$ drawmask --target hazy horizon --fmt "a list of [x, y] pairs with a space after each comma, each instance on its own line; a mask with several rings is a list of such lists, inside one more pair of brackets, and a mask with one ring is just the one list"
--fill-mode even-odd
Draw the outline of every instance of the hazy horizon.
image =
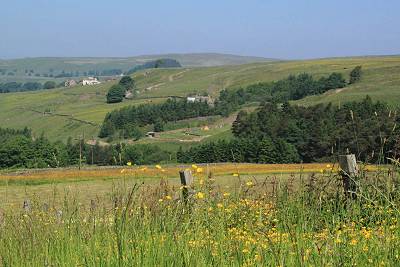
[[125, 56], [66, 56], [33, 56], [9, 58], [0, 58], [0, 60], [6, 60], [4, 61], [11, 60], [29, 59], [42, 58], [55, 58], [53, 59], [60, 58], [111, 58], [109, 59], [116, 58], [114, 59], [122, 58], [120, 59], [127, 58], [136, 58], [148, 56], [156, 56], [161, 55], [159, 56], [170, 55], [179, 55], [200, 54], [213, 54], [226, 55], [244, 57], [251, 57], [269, 60], [281, 60], [285, 61], [296, 60], [314, 60], [332, 58], [341, 58], [374, 57], [396, 56], [400, 56], [400, 54], [375, 54], [357, 55], [335, 56], [330, 57], [330, 56], [325, 57], [297, 58], [289, 58], [291, 59], [279, 58], [265, 57], [254, 55], [248, 55], [234, 54], [218, 52], [195, 52], [181, 53], [177, 52], [177, 53], [150, 54], [129, 55]]
[[2, 4], [0, 11], [0, 24], [5, 26], [0, 28], [0, 59], [9, 59], [43, 57], [133, 57], [146, 55], [169, 54], [216, 53], [290, 60], [335, 57], [398, 55], [400, 51], [400, 17], [396, 14], [400, 7], [400, 2], [393, 0], [383, 2], [370, 0], [357, 0], [350, 2], [342, 0], [329, 3], [313, 0], [285, 1], [263, 1], [255, 0], [243, 2], [222, 0], [217, 2], [208, 0], [194, 3], [172, 0], [167, 2], [151, 1], [144, 2], [119, 0], [113, 2], [88, 0], [83, 2], [78, 0], [62, 1], [41, 0], [33, 1], [18, 0]]

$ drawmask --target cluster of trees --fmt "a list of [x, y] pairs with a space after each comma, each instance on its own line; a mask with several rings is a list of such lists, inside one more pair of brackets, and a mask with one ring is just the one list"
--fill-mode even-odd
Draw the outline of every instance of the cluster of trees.
[[232, 140], [221, 140], [214, 142], [210, 142], [193, 147], [186, 151], [183, 151], [181, 147], [177, 153], [177, 161], [183, 163], [190, 163], [194, 162], [201, 163], [224, 162], [237, 162], [260, 163], [296, 163], [300, 161], [300, 158], [294, 146], [286, 142], [282, 139], [273, 140], [269, 138], [264, 138], [260, 140], [253, 138], [236, 138]]
[[99, 137], [103, 138], [112, 136], [117, 133], [121, 133], [124, 138], [132, 137], [137, 139], [141, 137], [143, 134], [140, 128], [149, 125], [153, 125], [155, 131], [162, 131], [164, 122], [176, 121], [191, 118], [213, 115], [214, 109], [205, 102], [188, 102], [184, 99], [179, 100], [173, 99], [168, 99], [165, 103], [159, 104], [143, 104], [139, 106], [131, 106], [112, 111], [106, 115], [100, 131]]
[[9, 168], [13, 167], [26, 168], [41, 168], [65, 166], [70, 164], [69, 148], [64, 144], [60, 143], [52, 143], [42, 136], [42, 137], [36, 139], [32, 138], [31, 131], [27, 129], [22, 130], [0, 129], [0, 168]]
[[350, 73], [350, 78], [349, 83], [352, 84], [353, 84], [361, 80], [362, 72], [362, 67], [360, 66], [356, 66]]
[[43, 84], [38, 82], [28, 82], [24, 83], [14, 82], [0, 83], [0, 93], [20, 92], [27, 91], [33, 91], [43, 89], [50, 89], [55, 88], [59, 86], [56, 82], [52, 81], [48, 81]]
[[218, 142], [194, 147], [185, 152], [180, 152], [177, 158], [182, 162], [219, 162], [228, 161], [274, 163], [327, 161], [341, 153], [351, 152], [356, 154], [358, 158], [366, 162], [375, 162], [384, 160], [391, 157], [396, 158], [400, 152], [400, 131], [396, 125], [400, 124], [399, 110], [393, 111], [385, 104], [378, 102], [374, 103], [368, 96], [361, 102], [351, 102], [339, 107], [334, 107], [330, 104], [307, 107], [292, 106], [286, 103], [281, 106], [269, 102], [262, 104], [258, 110], [252, 113], [240, 112], [231, 129], [236, 139], [228, 142]]
[[17, 69], [12, 70], [8, 71], [7, 69], [0, 69], [0, 75], [6, 76], [4, 75], [11, 76], [15, 76], [17, 72]]
[[132, 94], [134, 94], [135, 82], [130, 76], [123, 76], [120, 80], [118, 84], [111, 86], [106, 96], [107, 102], [108, 103], [117, 103], [122, 102], [125, 96], [128, 91], [132, 92]]
[[50, 74], [47, 74], [51, 77], [60, 78], [74, 77], [87, 76], [113, 76], [120, 75], [123, 73], [122, 69], [107, 69], [103, 70], [92, 70], [80, 72], [81, 71], [70, 71], [70, 72], [63, 70], [58, 74], [54, 75], [52, 70]]
[[163, 150], [157, 146], [151, 145], [129, 145], [121, 144], [109, 146], [89, 145], [82, 140], [73, 143], [70, 138], [66, 144], [61, 142], [51, 142], [44, 137], [34, 138], [30, 130], [26, 128], [22, 130], [6, 129], [0, 127], [0, 168], [52, 168], [78, 165], [81, 158], [83, 164], [108, 165], [123, 165], [130, 161], [140, 164], [151, 164], [175, 160], [175, 155], [169, 152]]
[[160, 59], [147, 62], [141, 65], [136, 66], [132, 68], [127, 71], [126, 75], [130, 75], [134, 73], [135, 72], [146, 69], [161, 68], [177, 68], [182, 67], [180, 63], [177, 60], [165, 58], [166, 59]]
[[347, 83], [342, 74], [338, 73], [333, 73], [326, 77], [322, 77], [318, 80], [314, 79], [312, 75], [305, 73], [297, 75], [291, 75], [284, 79], [273, 82], [267, 82], [254, 84], [250, 85], [245, 88], [241, 88], [234, 90], [230, 90], [226, 89], [220, 92], [219, 98], [216, 104], [219, 114], [227, 116], [233, 111], [238, 109], [240, 105], [249, 102], [269, 101], [279, 103], [281, 103], [292, 100], [297, 100], [305, 97], [305, 96], [321, 94], [329, 90], [339, 88], [345, 87]]
[[[98, 144], [92, 145], [84, 144], [82, 140], [81, 146], [82, 152], [82, 163], [92, 165], [106, 166], [117, 165], [126, 165], [127, 162], [132, 162], [138, 165], [151, 164], [174, 161], [176, 161], [176, 156], [175, 154], [162, 149], [158, 146], [154, 145], [146, 144], [135, 145], [121, 144], [102, 146]], [[74, 148], [70, 164], [75, 165], [79, 163], [79, 142], [74, 144], [69, 141], [70, 146]]]
[[[52, 74], [49, 74], [50, 77], [61, 78], [75, 77], [79, 77], [79, 73], [80, 72], [76, 72], [70, 71], [72, 72], [66, 72], [63, 70], [62, 72], [56, 75]], [[78, 75], [76, 75], [77, 73]]]

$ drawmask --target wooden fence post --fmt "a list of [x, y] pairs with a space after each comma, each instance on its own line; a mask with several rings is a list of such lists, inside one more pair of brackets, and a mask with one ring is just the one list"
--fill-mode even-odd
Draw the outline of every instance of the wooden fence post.
[[23, 209], [25, 213], [27, 213], [31, 211], [31, 205], [29, 200], [24, 200], [23, 205]]
[[339, 158], [339, 164], [342, 171], [341, 172], [343, 184], [344, 189], [346, 196], [353, 198], [351, 199], [356, 199], [356, 194], [357, 186], [355, 180], [358, 177], [359, 173], [359, 168], [357, 164], [356, 158], [354, 154], [349, 154], [347, 155], [340, 155]]
[[187, 203], [189, 195], [189, 187], [192, 186], [193, 182], [193, 176], [190, 170], [184, 170], [179, 172], [180, 176], [181, 184], [183, 188], [182, 189], [182, 193], [184, 202]]

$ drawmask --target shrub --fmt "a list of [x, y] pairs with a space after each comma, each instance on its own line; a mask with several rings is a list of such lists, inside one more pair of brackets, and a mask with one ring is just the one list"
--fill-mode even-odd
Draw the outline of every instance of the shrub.
[[107, 94], [107, 103], [115, 103], [122, 102], [125, 94], [125, 89], [123, 86], [119, 85], [113, 85], [110, 89]]
[[357, 82], [360, 81], [362, 74], [362, 68], [361, 66], [357, 66], [351, 71], [350, 76], [350, 82], [348, 83], [352, 84]]

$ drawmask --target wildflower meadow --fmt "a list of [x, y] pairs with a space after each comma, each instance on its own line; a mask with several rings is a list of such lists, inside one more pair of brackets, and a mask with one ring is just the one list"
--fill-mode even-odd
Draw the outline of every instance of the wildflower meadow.
[[341, 177], [333, 165], [326, 165], [318, 172], [300, 172], [288, 175], [284, 179], [271, 174], [263, 176], [244, 175], [237, 171], [229, 174], [229, 185], [219, 183], [220, 177], [207, 170], [207, 166], [189, 165], [194, 177], [194, 184], [190, 188], [187, 200], [182, 199], [182, 187], [164, 176], [166, 168], [159, 165], [148, 168], [159, 174], [156, 184], [143, 184], [131, 175], [132, 165], [118, 171], [125, 175], [123, 179], [126, 183], [115, 184], [106, 200], [93, 199], [84, 203], [68, 196], [57, 202], [26, 201], [19, 208], [2, 210], [0, 217], [0, 265], [5, 266], [357, 266], [398, 266], [400, 249], [399, 207], [399, 174], [398, 163], [394, 162], [392, 166], [371, 170], [363, 167], [362, 175], [356, 182], [358, 186], [355, 199], [349, 199], [343, 192]]

